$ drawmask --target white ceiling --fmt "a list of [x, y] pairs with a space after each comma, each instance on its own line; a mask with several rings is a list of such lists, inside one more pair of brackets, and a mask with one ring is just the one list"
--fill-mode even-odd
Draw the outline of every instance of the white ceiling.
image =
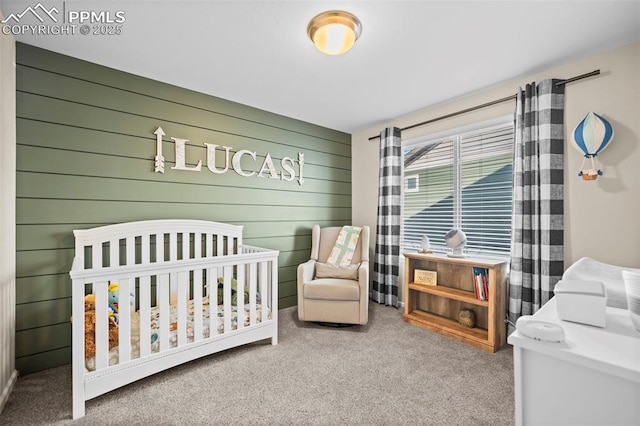
[[[19, 41], [129, 72], [342, 131], [353, 133], [407, 113], [611, 48], [640, 40], [640, 1], [207, 1], [61, 1], [40, 0], [46, 8], [55, 5], [66, 10], [125, 11], [123, 34], [110, 36], [82, 35], [16, 36]], [[362, 21], [362, 35], [352, 50], [339, 57], [327, 56], [315, 49], [305, 34], [307, 23], [316, 14], [329, 9], [344, 9], [356, 15]], [[0, 8], [5, 16], [36, 5], [38, 0], [22, 1], [0, 0]]]

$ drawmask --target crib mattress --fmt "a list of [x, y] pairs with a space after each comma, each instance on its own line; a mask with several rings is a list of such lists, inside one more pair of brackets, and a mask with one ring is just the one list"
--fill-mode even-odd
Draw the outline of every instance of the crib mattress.
[[[131, 314], [131, 359], [140, 358], [140, 325], [139, 310]], [[158, 338], [160, 327], [160, 312], [158, 307], [151, 307], [151, 352], [156, 354], [160, 350]], [[211, 309], [208, 296], [202, 298], [202, 319], [203, 339], [211, 336]], [[171, 347], [176, 347], [178, 338], [177, 324], [178, 314], [176, 305], [170, 305], [170, 328], [169, 339]], [[194, 302], [190, 300], [187, 307], [187, 339], [189, 343], [194, 342]], [[216, 334], [222, 334], [224, 330], [224, 305], [218, 305], [216, 314], [213, 320], [216, 328]], [[109, 365], [116, 365], [119, 361], [119, 347], [114, 347], [109, 352]], [[231, 330], [237, 329], [238, 319], [238, 307], [234, 305], [231, 309]], [[250, 304], [244, 304], [244, 326], [250, 326]], [[262, 305], [258, 302], [255, 306], [256, 323], [262, 322]], [[95, 370], [95, 357], [86, 358], [86, 370], [91, 371]], [[271, 312], [267, 308], [267, 319], [271, 319]]]

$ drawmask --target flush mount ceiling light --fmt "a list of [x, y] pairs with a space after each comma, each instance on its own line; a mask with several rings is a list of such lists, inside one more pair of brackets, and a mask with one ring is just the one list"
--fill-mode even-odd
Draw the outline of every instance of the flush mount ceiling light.
[[350, 49], [361, 34], [362, 28], [360, 21], [353, 15], [347, 12], [338, 10], [331, 10], [319, 14], [312, 18], [307, 27], [307, 33], [309, 37], [319, 50], [328, 55], [338, 55], [346, 52]]

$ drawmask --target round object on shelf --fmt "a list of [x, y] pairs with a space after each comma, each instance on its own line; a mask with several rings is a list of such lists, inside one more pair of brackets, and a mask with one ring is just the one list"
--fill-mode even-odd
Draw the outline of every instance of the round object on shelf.
[[462, 251], [467, 242], [467, 238], [465, 233], [459, 229], [451, 229], [445, 236], [445, 244], [454, 251], [448, 255], [451, 257], [465, 257]]
[[469, 309], [462, 309], [459, 314], [459, 316], [458, 320], [459, 324], [465, 327], [472, 328], [476, 327], [475, 326], [475, 312]]

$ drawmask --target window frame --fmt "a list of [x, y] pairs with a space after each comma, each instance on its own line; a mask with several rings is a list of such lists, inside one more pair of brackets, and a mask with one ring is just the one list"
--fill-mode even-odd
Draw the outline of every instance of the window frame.
[[[405, 176], [404, 179], [405, 184], [404, 187], [404, 191], [407, 192], [411, 193], [415, 192], [419, 192], [419, 174], [411, 174], [413, 175]], [[412, 180], [410, 179], [415, 179], [415, 188], [409, 189], [409, 180]]]
[[[404, 177], [405, 170], [404, 163], [404, 153], [411, 148], [418, 146], [426, 146], [430, 144], [437, 144], [448, 139], [453, 140], [453, 152], [452, 157], [454, 181], [453, 196], [453, 223], [455, 228], [460, 228], [463, 219], [462, 208], [462, 180], [461, 171], [462, 159], [460, 158], [461, 146], [459, 140], [470, 134], [483, 130], [509, 125], [514, 126], [513, 115], [506, 115], [492, 119], [474, 123], [431, 134], [419, 136], [402, 142], [403, 162], [402, 172]], [[406, 179], [404, 188], [403, 186], [402, 204], [401, 248], [404, 250], [414, 250], [419, 247], [410, 246], [405, 243], [405, 192], [419, 192], [419, 186], [416, 190], [406, 191]], [[486, 257], [509, 258], [509, 253], [502, 253], [480, 252], [479, 256]], [[447, 248], [436, 244], [432, 248], [435, 252], [439, 252], [443, 253], [447, 252]], [[419, 174], [412, 169], [406, 177], [412, 177]]]

